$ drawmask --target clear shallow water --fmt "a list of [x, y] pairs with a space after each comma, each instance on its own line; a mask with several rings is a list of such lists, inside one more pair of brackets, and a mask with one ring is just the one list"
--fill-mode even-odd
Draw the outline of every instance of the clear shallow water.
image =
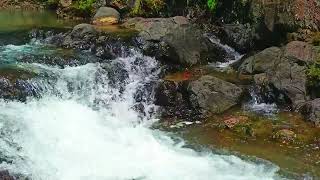
[[0, 10], [0, 32], [5, 32], [10, 31], [21, 30], [25, 29], [45, 27], [50, 28], [65, 28], [69, 27], [71, 28], [75, 23], [76, 22], [62, 20], [57, 18], [54, 12], [44, 11], [39, 11], [7, 10]]
[[[129, 76], [122, 84], [110, 85], [111, 80], [105, 67], [106, 64], [94, 63], [64, 68], [29, 62], [28, 67], [49, 74], [50, 76], [37, 76], [29, 80], [29, 83], [40, 89], [40, 98], [31, 97], [25, 102], [0, 100], [0, 154], [4, 160], [0, 165], [0, 169], [5, 169], [15, 174], [21, 174], [35, 180], [80, 180], [84, 179], [101, 180], [129, 180], [133, 179], [150, 180], [221, 180], [264, 180], [279, 179], [276, 174], [278, 167], [268, 164], [258, 164], [242, 160], [235, 156], [220, 155], [209, 152], [197, 152], [191, 149], [185, 148], [183, 142], [174, 140], [164, 132], [150, 129], [150, 124], [156, 120], [151, 112], [155, 108], [151, 100], [146, 99], [143, 104], [146, 114], [142, 116], [134, 110], [135, 101], [134, 97], [137, 91], [157, 79], [157, 75], [159, 68], [157, 62], [152, 58], [144, 56], [133, 50], [128, 57], [118, 57], [114, 62], [120, 63], [127, 72]], [[16, 46], [6, 53], [7, 48], [2, 48], [2, 61], [21, 64], [18, 60], [11, 59], [11, 53], [20, 54], [32, 51], [33, 45]], [[42, 49], [36, 49], [40, 53]]]

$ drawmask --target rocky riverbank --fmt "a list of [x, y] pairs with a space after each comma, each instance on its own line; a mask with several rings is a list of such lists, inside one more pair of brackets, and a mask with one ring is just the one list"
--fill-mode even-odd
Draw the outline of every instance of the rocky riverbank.
[[[263, 148], [264, 142], [269, 147], [279, 147], [301, 155], [305, 152], [309, 156], [313, 156], [312, 161], [303, 155], [302, 161], [310, 165], [312, 175], [319, 176], [316, 168], [319, 162], [320, 116], [320, 70], [319, 17], [320, 7], [315, 0], [305, 5], [302, 1], [269, 1], [235, 1], [230, 8], [225, 2], [218, 3], [216, 18], [205, 18], [199, 23], [194, 20], [203, 17], [196, 13], [193, 8], [188, 9], [187, 16], [179, 16], [156, 18], [136, 17], [130, 18], [128, 14], [120, 13], [123, 5], [113, 3], [111, 7], [104, 7], [107, 1], [96, 7], [95, 14], [90, 20], [90, 24], [79, 24], [68, 32], [50, 33], [36, 30], [31, 33], [32, 38], [55, 46], [81, 51], [90, 52], [97, 62], [110, 61], [127, 53], [132, 49], [141, 51], [144, 55], [154, 57], [161, 66], [160, 80], [154, 84], [146, 85], [145, 92], [138, 92], [135, 96], [135, 104], [134, 109], [143, 115], [154, 113], [154, 110], [145, 110], [142, 103], [153, 98], [160, 118], [159, 128], [171, 129], [190, 124], [196, 128], [190, 130], [189, 138], [198, 137], [206, 141], [205, 138], [217, 138], [223, 142], [202, 142], [207, 145], [218, 144], [218, 146], [265, 158], [277, 163], [286, 168], [287, 164], [281, 165], [281, 158], [273, 158], [250, 150], [257, 143], [257, 148]], [[3, 89], [0, 96], [5, 99], [14, 99], [25, 102], [28, 96], [41, 96], [37, 91], [42, 91], [24, 81], [38, 75], [31, 72], [19, 71], [16, 77], [8, 76], [11, 67], [7, 67], [0, 75]], [[121, 94], [122, 82], [129, 76], [121, 64], [113, 63], [104, 67], [110, 79], [110, 86], [118, 86]], [[68, 62], [63, 62], [57, 57], [43, 57], [41, 62], [65, 67], [83, 63], [74, 60], [73, 54]], [[263, 111], [266, 104], [277, 109], [266, 115], [264, 112], [256, 112], [245, 107], [252, 101], [261, 106]], [[59, 2], [59, 8], [66, 9], [70, 5]], [[294, 168], [287, 169], [301, 173], [309, 172], [307, 168], [301, 172]], [[251, 16], [244, 16], [243, 10], [248, 11]], [[250, 149], [243, 145], [239, 147], [241, 143], [250, 144]], [[205, 134], [193, 134], [200, 129]], [[225, 13], [229, 11], [236, 12], [232, 16]], [[276, 118], [282, 114], [287, 114], [285, 118]], [[301, 9], [307, 7], [310, 11], [305, 12]], [[182, 15], [178, 10], [175, 14]], [[29, 57], [21, 58], [26, 61]], [[254, 90], [255, 96], [251, 95]]]

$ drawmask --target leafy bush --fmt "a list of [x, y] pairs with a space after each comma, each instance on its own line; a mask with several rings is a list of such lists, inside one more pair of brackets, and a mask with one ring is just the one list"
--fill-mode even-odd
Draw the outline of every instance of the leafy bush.
[[312, 65], [308, 68], [307, 73], [308, 81], [309, 85], [314, 85], [318, 84], [319, 81], [320, 83], [320, 68], [317, 64], [313, 64], [315, 65]]
[[95, 4], [95, 0], [78, 0], [75, 4], [75, 8], [81, 11], [86, 12], [91, 12], [91, 11], [93, 7], [94, 2]]
[[207, 0], [207, 5], [211, 11], [215, 11], [217, 4], [217, 0]]

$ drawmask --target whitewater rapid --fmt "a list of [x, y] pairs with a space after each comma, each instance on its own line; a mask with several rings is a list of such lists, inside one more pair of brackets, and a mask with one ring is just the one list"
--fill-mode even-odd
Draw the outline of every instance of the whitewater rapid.
[[[244, 161], [236, 156], [220, 155], [209, 152], [198, 152], [184, 147], [184, 143], [175, 141], [163, 131], [150, 129], [150, 123], [156, 121], [154, 112], [156, 108], [147, 97], [143, 102], [145, 113], [142, 115], [136, 111], [134, 107], [136, 103], [135, 96], [138, 90], [144, 89], [145, 85], [156, 80], [159, 72], [159, 66], [153, 58], [144, 56], [134, 50], [129, 56], [118, 58], [112, 61], [122, 64], [124, 69], [128, 72], [128, 76], [122, 84], [110, 85], [110, 78], [104, 64], [94, 63], [73, 67], [60, 67], [34, 63], [26, 64], [20, 62], [21, 66], [30, 67], [47, 76], [38, 76], [28, 81], [39, 91], [39, 97], [29, 97], [26, 102], [7, 100], [0, 100], [0, 156], [5, 159], [0, 165], [0, 169], [7, 170], [11, 173], [25, 176], [33, 180], [171, 180], [269, 180], [278, 178], [276, 173], [279, 169], [275, 166]], [[4, 53], [12, 53], [23, 52], [20, 48], [26, 48], [22, 46], [8, 50]]]

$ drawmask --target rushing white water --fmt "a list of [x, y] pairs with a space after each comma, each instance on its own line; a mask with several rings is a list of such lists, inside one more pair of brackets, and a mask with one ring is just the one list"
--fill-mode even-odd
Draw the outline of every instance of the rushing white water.
[[250, 91], [251, 100], [243, 106], [245, 110], [250, 111], [252, 111], [263, 115], [270, 116], [274, 116], [278, 111], [279, 113], [279, 109], [275, 103], [265, 103], [254, 90], [253, 87]]
[[[41, 98], [30, 98], [25, 102], [0, 100], [0, 155], [9, 161], [0, 163], [0, 169], [5, 169], [15, 174], [21, 174], [33, 180], [158, 180], [264, 180], [277, 179], [276, 173], [279, 169], [274, 166], [247, 162], [235, 156], [219, 155], [208, 152], [201, 153], [183, 147], [183, 142], [175, 142], [163, 132], [149, 128], [149, 122], [155, 121], [150, 114], [142, 117], [132, 108], [135, 104], [134, 95], [143, 85], [157, 78], [157, 64], [155, 60], [137, 53], [131, 53], [130, 57], [120, 58], [113, 61], [123, 64], [130, 77], [124, 81], [124, 91], [120, 94], [118, 86], [110, 86], [109, 78], [103, 64], [95, 63], [61, 69], [57, 67], [38, 64], [29, 64], [34, 68], [47, 73], [50, 77], [37, 77], [29, 82], [42, 88]], [[154, 108], [151, 101], [144, 102], [145, 110]], [[140, 59], [143, 63], [135, 63]]]
[[217, 62], [210, 64], [214, 66], [220, 69], [224, 69], [228, 67], [232, 64], [236, 62], [242, 58], [244, 56], [239, 53], [233, 48], [225, 44], [221, 43], [221, 42], [216, 36], [207, 34], [208, 35], [206, 35], [211, 42], [212, 43], [222, 48], [228, 55], [228, 56], [225, 62]]

